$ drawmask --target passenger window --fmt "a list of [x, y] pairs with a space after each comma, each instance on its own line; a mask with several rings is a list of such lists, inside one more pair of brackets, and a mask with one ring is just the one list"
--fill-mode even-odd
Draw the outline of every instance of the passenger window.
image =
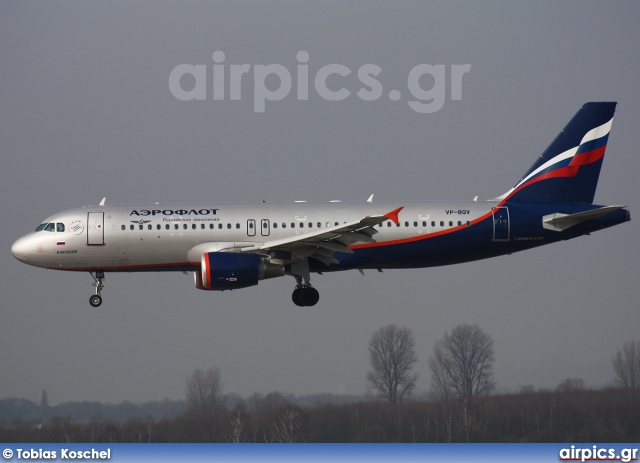
[[152, 226], [150, 223], [148, 226], [148, 230], [152, 230]]
[[453, 221], [449, 221], [449, 226], [453, 226]]
[[425, 221], [423, 221], [422, 224], [423, 227], [426, 227], [427, 226], [427, 222]]
[[466, 224], [467, 228], [468, 227], [471, 225], [470, 221], [467, 221]]
[[121, 225], [121, 230], [125, 231], [124, 230], [126, 229], [125, 225]]
[[273, 224], [273, 228], [278, 228], [278, 225], [275, 221]]
[[170, 225], [168, 224], [166, 224], [165, 229], [169, 230], [170, 229]]
[[236, 223], [236, 229], [240, 229], [240, 224], [238, 223]]
[[461, 220], [460, 222], [459, 220], [457, 223], [458, 226], [461, 226], [462, 224]]
[[303, 228], [304, 224], [303, 222], [300, 222], [299, 225], [300, 228]]
[[317, 228], [321, 228], [322, 226], [322, 225], [319, 221], [317, 224]]
[[205, 229], [205, 225], [203, 222], [201, 225], [201, 229]]
[[313, 227], [313, 223], [311, 222], [309, 222], [308, 227], [311, 228]]
[[192, 229], [194, 229], [195, 230], [197, 226], [195, 223], [193, 224], [192, 225]]
[[54, 230], [54, 223], [49, 223], [45, 226], [44, 231], [53, 232]]
[[63, 223], [56, 223], [56, 231], [59, 232], [63, 232], [65, 231], [65, 227]]
[[436, 222], [434, 221], [432, 221], [431, 224], [432, 227], [435, 227], [436, 226]]
[[444, 221], [440, 221], [440, 225], [442, 228], [445, 224]]
[[407, 220], [405, 223], [405, 227], [409, 227], [409, 223]]
[[134, 225], [130, 225], [130, 230], [134, 230]]
[[157, 224], [157, 230], [161, 230], [161, 225], [159, 224]]
[[228, 223], [227, 225], [227, 229], [231, 229], [231, 223]]
[[183, 229], [187, 230], [185, 229], [187, 229], [187, 225], [185, 222], [183, 225]]
[[214, 229], [214, 225], [212, 222], [209, 226], [210, 229]]
[[179, 229], [179, 225], [177, 224], [175, 224], [174, 227], [175, 230], [178, 230]]
[[389, 220], [387, 223], [388, 228], [389, 227], [391, 227], [391, 223]]
[[295, 228], [295, 223], [291, 223], [291, 228]]
[[282, 227], [283, 229], [286, 228], [286, 223], [282, 223]]
[[143, 230], [143, 226], [141, 223], [139, 226], [139, 230]]
[[220, 222], [218, 225], [219, 230], [220, 229], [224, 228], [223, 227], [223, 226]]

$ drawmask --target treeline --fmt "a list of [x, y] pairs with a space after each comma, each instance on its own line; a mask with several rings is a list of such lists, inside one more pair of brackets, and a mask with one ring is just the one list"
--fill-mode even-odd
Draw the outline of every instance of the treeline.
[[29, 400], [20, 398], [6, 398], [0, 400], [0, 426], [21, 428], [30, 427], [37, 427], [46, 423], [57, 417], [71, 417], [73, 421], [82, 423], [99, 416], [106, 420], [120, 423], [136, 417], [151, 417], [155, 419], [177, 416], [185, 411], [187, 405], [185, 401], [172, 401], [168, 399], [137, 404], [126, 401], [116, 404], [106, 404], [95, 401], [71, 402], [64, 402], [54, 406], [46, 404], [37, 404]]
[[212, 407], [189, 407], [172, 417], [136, 416], [121, 422], [114, 421], [99, 413], [84, 421], [72, 420], [71, 415], [55, 416], [40, 426], [24, 426], [5, 424], [0, 429], [1, 442], [266, 442], [490, 442], [640, 442], [640, 390], [609, 389], [565, 392], [524, 392], [519, 394], [478, 397], [443, 401], [406, 401], [394, 404], [371, 400], [340, 404], [296, 405], [292, 399], [276, 392], [239, 401], [231, 408], [223, 405]]

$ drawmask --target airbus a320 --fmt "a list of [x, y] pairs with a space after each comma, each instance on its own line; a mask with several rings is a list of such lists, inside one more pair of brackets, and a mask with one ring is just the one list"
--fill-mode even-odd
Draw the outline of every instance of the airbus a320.
[[372, 197], [362, 202], [222, 204], [215, 201], [205, 204], [141, 204], [113, 206], [102, 203], [57, 213], [46, 219], [32, 232], [18, 239], [12, 246], [11, 252], [21, 262], [41, 268], [91, 273], [94, 281], [90, 304], [95, 307], [101, 306], [105, 272], [192, 271], [196, 288], [203, 290], [234, 290], [256, 285], [262, 280], [289, 275], [296, 279], [292, 299], [297, 306], [314, 306], [319, 300], [319, 294], [310, 281], [310, 274], [348, 270], [418, 268], [456, 264], [508, 254], [589, 234], [630, 220], [630, 213], [622, 205], [594, 205], [593, 201], [616, 106], [614, 102], [586, 103], [516, 184], [503, 195], [488, 201], [454, 201], [442, 202], [408, 201], [390, 203], [374, 202]]

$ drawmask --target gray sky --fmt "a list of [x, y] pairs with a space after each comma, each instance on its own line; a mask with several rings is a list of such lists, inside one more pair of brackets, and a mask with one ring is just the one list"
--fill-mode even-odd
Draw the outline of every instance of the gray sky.
[[[47, 271], [21, 264], [9, 253], [12, 242], [55, 212], [107, 199], [108, 204], [144, 202], [216, 202], [364, 200], [373, 192], [376, 200], [492, 198], [510, 189], [585, 101], [619, 101], [595, 202], [628, 205], [634, 219], [640, 198], [638, 144], [640, 52], [637, 39], [638, 2], [208, 2], [3, 2], [0, 6], [0, 188], [4, 231], [0, 236], [0, 397], [17, 396], [37, 400], [45, 387], [52, 403], [71, 400], [134, 401], [184, 397], [185, 378], [196, 368], [220, 367], [226, 392], [365, 393], [368, 339], [375, 330], [388, 323], [409, 326], [417, 337], [419, 392], [429, 389], [428, 361], [434, 342], [459, 323], [477, 323], [495, 338], [495, 372], [499, 390], [514, 391], [523, 385], [552, 388], [565, 378], [582, 377], [590, 387], [612, 382], [611, 356], [626, 341], [638, 338], [639, 314], [637, 220], [578, 239], [506, 257], [444, 268], [327, 274], [311, 278], [322, 298], [315, 308], [298, 308], [291, 303], [292, 277], [270, 280], [241, 291], [214, 293], [195, 290], [192, 277], [179, 273], [107, 274], [103, 306], [93, 310], [88, 303], [92, 281], [88, 274]], [[212, 100], [212, 53], [224, 51], [226, 64], [282, 64], [293, 74], [294, 88], [282, 101], [267, 102], [264, 114], [253, 112], [252, 72], [246, 76], [241, 101]], [[419, 115], [408, 106], [407, 75], [418, 64], [447, 65], [472, 64], [463, 80], [461, 101], [452, 101], [449, 92], [441, 110]], [[208, 92], [206, 101], [180, 101], [169, 91], [169, 73], [180, 64], [206, 64]], [[322, 66], [342, 63], [353, 74], [328, 78], [330, 89], [348, 88], [352, 95], [341, 101], [326, 101], [315, 91], [313, 77]], [[372, 102], [359, 99], [358, 67], [373, 63], [381, 68], [382, 97]], [[309, 100], [296, 99], [296, 53], [309, 53]], [[397, 102], [387, 97], [392, 88], [403, 94]], [[419, 83], [426, 90], [434, 83], [425, 75]], [[275, 90], [278, 79], [266, 81]]]

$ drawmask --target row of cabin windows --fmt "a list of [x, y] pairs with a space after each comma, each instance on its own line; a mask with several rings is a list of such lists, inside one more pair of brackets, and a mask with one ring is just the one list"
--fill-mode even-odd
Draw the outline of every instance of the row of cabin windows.
[[[185, 230], [189, 229], [188, 224], [184, 223], [183, 222], [182, 227], [177, 223], [173, 225], [173, 229], [178, 230], [181, 228]], [[138, 227], [139, 230], [144, 230], [145, 228], [144, 224], [139, 224]], [[190, 228], [194, 230], [198, 228], [197, 224], [193, 223]], [[149, 230], [153, 230], [153, 224], [148, 224], [146, 228]], [[164, 229], [171, 230], [171, 225], [166, 223]], [[225, 225], [227, 229], [231, 229], [233, 224], [229, 223]], [[157, 223], [156, 228], [158, 230], [162, 230], [162, 225]], [[211, 223], [209, 225], [209, 229], [215, 229], [215, 224]], [[200, 224], [200, 229], [206, 229], [206, 224]], [[130, 230], [135, 230], [136, 226], [132, 224], [129, 227]], [[223, 224], [219, 223], [217, 229], [223, 229]], [[240, 224], [236, 222], [235, 227], [236, 229], [240, 229]], [[126, 230], [126, 225], [121, 225], [121, 230]]]
[[[53, 224], [45, 224], [46, 228], [43, 227], [45, 231], [53, 231]], [[180, 224], [175, 223], [172, 228], [175, 230], [180, 230]], [[64, 224], [58, 224], [58, 231], [64, 231]], [[268, 222], [262, 222], [263, 229], [267, 229], [269, 225]], [[428, 221], [421, 221], [422, 227], [428, 227]], [[182, 223], [182, 230], [188, 230], [188, 224]], [[190, 229], [197, 230], [197, 224], [192, 223]], [[217, 223], [217, 229], [223, 229], [224, 227], [222, 223]], [[138, 224], [138, 230], [145, 230], [143, 224]], [[153, 230], [153, 224], [147, 224], [147, 230]], [[249, 221], [249, 229], [254, 229], [254, 223]], [[166, 223], [164, 229], [171, 230], [171, 225]], [[210, 223], [208, 228], [213, 230], [216, 224]], [[304, 227], [304, 222], [298, 222], [299, 229]], [[232, 224], [227, 222], [226, 229], [232, 229]], [[156, 230], [162, 230], [162, 225], [157, 223]], [[200, 223], [200, 229], [206, 229], [206, 224]], [[239, 230], [242, 226], [237, 222], [234, 227]], [[419, 221], [414, 221], [413, 226], [417, 228], [419, 225]], [[444, 227], [446, 222], [440, 221], [438, 226]], [[314, 224], [310, 221], [307, 228], [313, 228]], [[410, 227], [410, 222], [406, 221], [404, 223], [405, 227]], [[431, 227], [436, 227], [436, 221], [431, 221]], [[317, 221], [317, 227], [322, 229], [322, 223]], [[135, 230], [136, 226], [132, 224], [129, 227], [130, 230]], [[449, 220], [448, 225], [454, 227], [454, 222]], [[283, 230], [287, 228], [287, 224], [283, 222], [282, 226]], [[387, 220], [387, 227], [391, 227], [392, 223]], [[273, 228], [278, 228], [278, 223], [273, 223]], [[126, 230], [126, 225], [121, 225], [121, 230]], [[296, 224], [292, 222], [290, 228], [295, 228]], [[456, 225], [461, 226], [462, 221], [458, 221]], [[470, 222], [466, 221], [466, 227], [470, 226]], [[330, 222], [327, 222], [327, 228], [331, 226]], [[402, 225], [398, 222], [395, 226], [399, 227]], [[335, 226], [339, 226], [339, 222], [335, 222]], [[383, 223], [378, 225], [382, 227]]]
[[[428, 221], [421, 221], [422, 227], [427, 227], [429, 223]], [[417, 228], [421, 224], [417, 221], [413, 221], [413, 226]], [[445, 221], [440, 221], [439, 224], [440, 228], [445, 226]], [[404, 227], [410, 227], [410, 222], [406, 221], [404, 223]], [[436, 221], [431, 221], [431, 227], [436, 227]], [[449, 221], [447, 226], [454, 226], [454, 221]], [[457, 221], [457, 226], [462, 226], [463, 222], [461, 221]], [[465, 225], [468, 227], [471, 225], [470, 221], [466, 221]], [[392, 223], [389, 221], [387, 221], [387, 227], [391, 227]], [[402, 225], [398, 222], [395, 226], [399, 227]], [[384, 224], [379, 224], [380, 228]]]
[[[305, 226], [305, 222], [299, 222], [298, 224], [298, 228], [304, 228]], [[312, 228], [314, 227], [314, 223], [312, 222], [308, 222], [307, 226], [308, 228]], [[287, 227], [287, 223], [282, 222], [281, 227], [284, 229], [288, 228]], [[316, 228], [322, 228], [322, 224], [321, 222], [317, 222], [316, 226], [318, 227]], [[290, 225], [291, 228], [296, 228], [296, 223], [292, 222]], [[278, 228], [278, 223], [273, 222], [273, 228]], [[330, 222], [326, 222], [326, 227], [328, 228], [332, 226]], [[267, 223], [263, 223], [263, 228], [267, 228]], [[335, 222], [334, 225], [337, 226], [339, 225], [339, 222]]]
[[[267, 222], [263, 222], [262, 227], [263, 229], [267, 229], [269, 225]], [[138, 230], [144, 230], [145, 226], [142, 224], [138, 224]], [[180, 229], [180, 224], [174, 224], [173, 229], [178, 230]], [[208, 229], [214, 229], [216, 224], [210, 223]], [[160, 230], [162, 229], [162, 224], [157, 224], [155, 229]], [[234, 227], [239, 230], [242, 226], [237, 222]], [[171, 225], [169, 224], [165, 224], [165, 229], [170, 231]], [[182, 224], [182, 229], [189, 229], [188, 224]], [[197, 224], [191, 224], [191, 229], [198, 229]], [[223, 224], [218, 223], [217, 229], [222, 229], [224, 228]], [[133, 225], [128, 226], [130, 230], [135, 230], [137, 226]], [[253, 222], [249, 222], [249, 230], [254, 228]], [[153, 225], [149, 224], [147, 226], [147, 230], [153, 230]], [[228, 223], [225, 228], [232, 229], [232, 223]], [[206, 224], [200, 224], [200, 229], [206, 229]], [[303, 228], [305, 223], [301, 222], [299, 224], [299, 228]], [[307, 227], [312, 228], [314, 224], [309, 222]], [[278, 228], [278, 223], [273, 223], [273, 228]], [[287, 228], [287, 224], [282, 222], [282, 228]], [[126, 230], [126, 225], [121, 225], [121, 230]], [[316, 227], [321, 228], [322, 224], [318, 222]], [[291, 228], [295, 228], [295, 223], [291, 223]], [[332, 225], [327, 221], [327, 228]], [[335, 222], [335, 226], [339, 225], [339, 222]]]

